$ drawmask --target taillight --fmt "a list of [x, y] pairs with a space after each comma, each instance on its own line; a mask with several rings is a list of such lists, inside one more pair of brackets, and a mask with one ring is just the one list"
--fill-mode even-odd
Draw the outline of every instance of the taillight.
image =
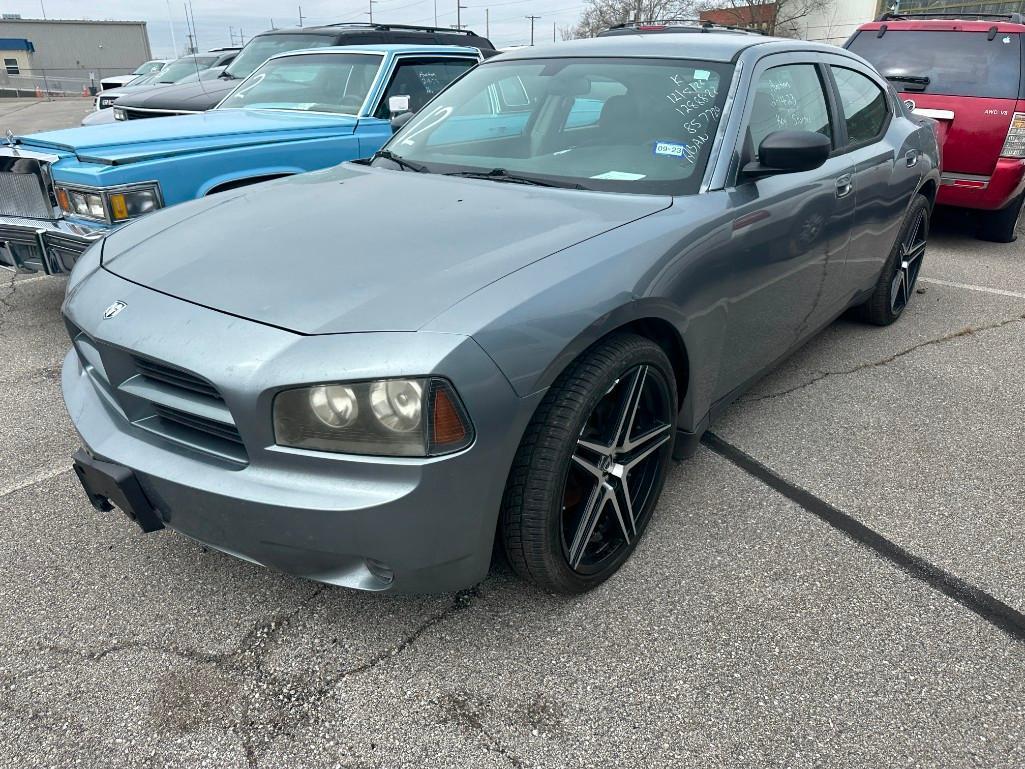
[[1001, 153], [1001, 157], [1025, 158], [1025, 113], [1019, 112], [1014, 112]]

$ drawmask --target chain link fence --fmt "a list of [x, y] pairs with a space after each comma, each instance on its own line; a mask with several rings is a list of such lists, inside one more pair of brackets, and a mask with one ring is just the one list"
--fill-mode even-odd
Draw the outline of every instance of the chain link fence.
[[100, 90], [100, 83], [103, 78], [132, 72], [139, 63], [124, 67], [108, 66], [102, 68], [30, 69], [6, 63], [0, 69], [0, 97], [59, 97], [93, 95]]

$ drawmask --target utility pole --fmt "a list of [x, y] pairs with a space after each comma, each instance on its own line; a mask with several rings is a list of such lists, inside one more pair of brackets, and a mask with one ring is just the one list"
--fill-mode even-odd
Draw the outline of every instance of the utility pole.
[[43, 20], [47, 20], [46, 12], [45, 10], [45, 6], [43, 2], [43, 0], [40, 0], [40, 4], [42, 13]]
[[557, 42], [556, 35], [556, 22], [553, 22], [553, 43]]
[[464, 29], [461, 23], [461, 10], [465, 9], [468, 7], [461, 4], [461, 0], [457, 0], [457, 21], [455, 27], [458, 30]]
[[486, 33], [485, 37], [490, 39], [490, 9], [486, 7]]
[[303, 23], [304, 17], [302, 13], [302, 8], [300, 3], [298, 6], [299, 17], [299, 21], [298, 25], [300, 29], [301, 28], [303, 27]]
[[240, 42], [240, 46], [244, 47], [245, 43], [244, 33], [244, 29], [240, 26], [239, 30]]
[[373, 6], [378, 0], [368, 0], [369, 12], [368, 11], [369, 16], [369, 20], [372, 25], [373, 23]]
[[530, 20], [531, 26], [531, 31], [530, 46], [533, 47], [534, 45], [534, 21], [543, 17], [533, 15], [525, 16], [525, 18]]

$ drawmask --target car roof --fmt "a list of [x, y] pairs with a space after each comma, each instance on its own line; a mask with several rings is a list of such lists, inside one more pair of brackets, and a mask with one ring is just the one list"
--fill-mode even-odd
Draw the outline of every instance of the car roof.
[[277, 54], [269, 58], [275, 59], [301, 55], [328, 53], [342, 54], [355, 52], [387, 54], [415, 53], [444, 54], [471, 54], [475, 56], [479, 55], [479, 48], [468, 46], [413, 44], [390, 44], [366, 45], [329, 46], [288, 51]]
[[647, 57], [693, 59], [718, 62], [735, 61], [744, 50], [758, 46], [767, 46], [765, 53], [789, 51], [811, 51], [844, 54], [848, 53], [833, 46], [797, 40], [756, 35], [744, 35], [727, 32], [710, 32], [706, 34], [681, 35], [665, 34], [616, 35], [522, 48], [502, 53], [492, 60], [508, 61], [515, 59], [562, 57]]

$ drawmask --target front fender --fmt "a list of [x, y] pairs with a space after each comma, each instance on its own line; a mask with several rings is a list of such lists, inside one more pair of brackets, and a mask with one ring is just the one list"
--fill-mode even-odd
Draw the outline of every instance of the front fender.
[[677, 205], [592, 238], [532, 264], [476, 292], [423, 327], [427, 330], [469, 334], [486, 350], [522, 397], [548, 388], [558, 375], [591, 344], [617, 329], [640, 320], [653, 319], [670, 325], [678, 336], [689, 364], [689, 381], [679, 383], [680, 390], [686, 392], [680, 414], [680, 429], [691, 430], [705, 416], [715, 395], [726, 322], [725, 282], [732, 276], [727, 253], [731, 233], [722, 195], [713, 193], [686, 199], [686, 207]]

